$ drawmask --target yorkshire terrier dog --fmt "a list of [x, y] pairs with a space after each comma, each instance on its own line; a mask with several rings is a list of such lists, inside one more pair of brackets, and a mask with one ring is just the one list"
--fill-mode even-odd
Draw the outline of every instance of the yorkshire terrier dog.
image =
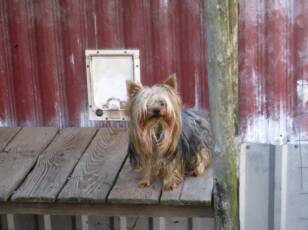
[[130, 141], [128, 151], [130, 162], [133, 169], [141, 171], [143, 178], [139, 181], [138, 186], [142, 188], [150, 186], [157, 177], [163, 177], [163, 190], [172, 190], [183, 181], [185, 174], [196, 176], [202, 175], [211, 162], [212, 150], [212, 137], [210, 129], [209, 118], [208, 113], [204, 111], [197, 111], [182, 107], [182, 102], [177, 90], [176, 76], [174, 74], [161, 84], [150, 87], [146, 87], [132, 81], [127, 81], [128, 103], [128, 113], [130, 118], [129, 129], [129, 135]]

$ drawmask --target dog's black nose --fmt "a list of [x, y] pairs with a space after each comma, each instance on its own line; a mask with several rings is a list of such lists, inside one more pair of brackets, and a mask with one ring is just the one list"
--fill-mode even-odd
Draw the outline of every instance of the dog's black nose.
[[153, 115], [158, 116], [160, 115], [160, 108], [153, 108], [152, 111]]

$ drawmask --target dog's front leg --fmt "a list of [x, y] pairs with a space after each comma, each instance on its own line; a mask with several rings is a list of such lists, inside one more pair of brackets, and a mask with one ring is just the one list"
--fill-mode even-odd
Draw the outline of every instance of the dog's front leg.
[[138, 187], [141, 188], [149, 187], [151, 185], [152, 181], [152, 168], [149, 160], [145, 160], [142, 165], [142, 174], [143, 178], [138, 182]]
[[176, 188], [178, 184], [179, 184], [183, 181], [184, 177], [184, 165], [182, 160], [179, 160], [175, 159], [167, 165], [165, 169], [165, 173], [163, 181], [163, 190], [166, 191], [170, 191]]

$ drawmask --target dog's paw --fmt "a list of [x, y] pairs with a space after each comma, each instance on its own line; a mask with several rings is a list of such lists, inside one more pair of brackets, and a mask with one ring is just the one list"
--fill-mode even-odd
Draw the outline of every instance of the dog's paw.
[[151, 185], [150, 180], [151, 179], [143, 179], [138, 182], [138, 187], [141, 188], [145, 188], [150, 186]]
[[192, 176], [197, 177], [202, 176], [204, 173], [205, 169], [203, 168], [198, 168], [195, 170], [194, 171], [192, 174]]
[[171, 182], [167, 182], [163, 184], [163, 190], [166, 191], [171, 191], [175, 189], [177, 187], [178, 183], [175, 182], [177, 181], [169, 181]]

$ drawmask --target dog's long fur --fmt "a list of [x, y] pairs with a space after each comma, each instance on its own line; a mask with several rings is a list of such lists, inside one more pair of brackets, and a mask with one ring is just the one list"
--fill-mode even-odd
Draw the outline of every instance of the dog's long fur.
[[[128, 112], [130, 117], [129, 132], [130, 142], [128, 150], [131, 165], [133, 169], [142, 171], [143, 178], [139, 183], [139, 187], [146, 187], [150, 185], [156, 177], [161, 176], [164, 178], [163, 186], [164, 190], [172, 190], [183, 181], [185, 173], [191, 175], [199, 176], [203, 174], [206, 168], [210, 164], [212, 139], [208, 115], [206, 111], [197, 111], [186, 108], [182, 108], [182, 103], [177, 91], [177, 87], [175, 75], [171, 75], [163, 84], [150, 87], [144, 87], [140, 84], [135, 83], [131, 81], [127, 81], [127, 88], [129, 97], [128, 106]], [[154, 112], [158, 112], [158, 115]]]

